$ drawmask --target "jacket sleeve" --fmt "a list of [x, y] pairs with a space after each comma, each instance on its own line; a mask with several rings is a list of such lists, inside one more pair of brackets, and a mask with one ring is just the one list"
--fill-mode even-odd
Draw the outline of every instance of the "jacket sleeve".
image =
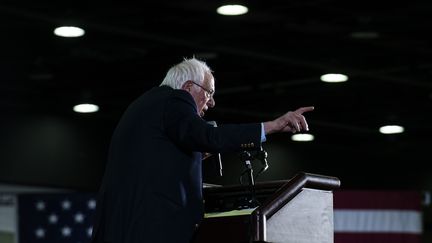
[[165, 102], [163, 125], [164, 129], [168, 136], [174, 143], [180, 147], [191, 151], [208, 152], [231, 152], [249, 149], [257, 149], [261, 144], [261, 123], [237, 124], [222, 125], [217, 127], [210, 125], [198, 115], [195, 103], [192, 97], [188, 92], [181, 90], [173, 90], [173, 95]]

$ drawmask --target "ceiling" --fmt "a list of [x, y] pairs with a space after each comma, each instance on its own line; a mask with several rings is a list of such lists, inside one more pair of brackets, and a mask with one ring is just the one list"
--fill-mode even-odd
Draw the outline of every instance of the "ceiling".
[[[270, 135], [266, 144], [285, 147], [296, 155], [298, 170], [339, 177], [346, 188], [363, 188], [430, 189], [432, 185], [432, 171], [427, 170], [430, 159], [432, 127], [432, 50], [430, 32], [432, 3], [428, 1], [399, 2], [313, 0], [309, 1], [245, 1], [250, 11], [242, 16], [220, 16], [215, 11], [224, 1], [172, 1], [168, 0], [131, 2], [83, 1], [64, 2], [19, 0], [2, 2], [0, 6], [0, 23], [2, 34], [0, 41], [0, 107], [3, 138], [0, 143], [0, 181], [18, 183], [42, 183], [62, 186], [54, 180], [61, 181], [67, 186], [94, 188], [103, 173], [107, 146], [112, 130], [127, 105], [141, 93], [160, 83], [169, 67], [187, 57], [195, 56], [206, 61], [213, 70], [216, 81], [216, 107], [207, 114], [209, 120], [215, 120], [219, 123], [265, 121], [301, 106], [315, 106], [315, 111], [305, 114], [315, 141], [302, 144], [292, 142], [287, 134]], [[86, 36], [75, 38], [64, 38], [53, 35], [53, 29], [62, 25], [76, 25], [86, 30]], [[76, 114], [70, 108], [78, 101], [85, 98], [93, 100], [102, 108], [96, 114]], [[342, 73], [349, 76], [348, 82], [334, 84], [320, 82], [320, 75], [327, 73]], [[379, 126], [392, 123], [405, 126], [405, 133], [384, 136], [378, 132]], [[62, 181], [69, 172], [74, 172], [74, 179]], [[39, 174], [41, 170], [52, 171]]]

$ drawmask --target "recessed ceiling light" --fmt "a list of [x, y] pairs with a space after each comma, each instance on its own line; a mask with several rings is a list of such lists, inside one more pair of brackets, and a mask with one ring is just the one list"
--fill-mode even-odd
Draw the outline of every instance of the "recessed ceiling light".
[[58, 27], [54, 30], [54, 34], [58, 36], [65, 37], [79, 37], [84, 35], [85, 33], [86, 32], [82, 29], [78, 27], [70, 26], [61, 26], [63, 27]]
[[291, 138], [293, 141], [297, 141], [304, 142], [312, 141], [314, 140], [314, 136], [311, 134], [307, 134], [303, 133], [305, 134], [295, 134], [291, 136]]
[[343, 74], [330, 73], [328, 74], [323, 75], [320, 77], [321, 81], [326, 82], [332, 83], [345, 82], [348, 80], [348, 76], [347, 76]]
[[87, 104], [79, 104], [74, 106], [73, 109], [75, 112], [80, 113], [91, 113], [96, 112], [100, 109], [99, 108], [98, 106], [94, 104], [90, 104], [86, 103]]
[[380, 133], [385, 134], [395, 134], [404, 132], [404, 128], [402, 126], [396, 125], [386, 125], [379, 128]]
[[217, 13], [221, 14], [222, 15], [232, 15], [230, 16], [236, 15], [240, 15], [245, 14], [248, 12], [248, 8], [242, 5], [225, 5], [218, 8], [217, 9]]

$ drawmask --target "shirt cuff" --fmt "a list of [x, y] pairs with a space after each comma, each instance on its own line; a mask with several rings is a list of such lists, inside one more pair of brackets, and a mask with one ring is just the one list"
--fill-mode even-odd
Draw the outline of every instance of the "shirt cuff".
[[265, 124], [261, 123], [261, 142], [265, 142], [266, 140], [266, 138], [264, 129], [264, 125]]

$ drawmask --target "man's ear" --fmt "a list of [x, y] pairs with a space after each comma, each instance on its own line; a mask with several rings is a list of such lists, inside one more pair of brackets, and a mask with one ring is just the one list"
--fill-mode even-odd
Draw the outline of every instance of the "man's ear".
[[192, 87], [192, 81], [191, 83], [188, 79], [188, 81], [184, 82], [182, 86], [181, 85], [181, 89], [186, 91], [190, 92], [190, 91]]

